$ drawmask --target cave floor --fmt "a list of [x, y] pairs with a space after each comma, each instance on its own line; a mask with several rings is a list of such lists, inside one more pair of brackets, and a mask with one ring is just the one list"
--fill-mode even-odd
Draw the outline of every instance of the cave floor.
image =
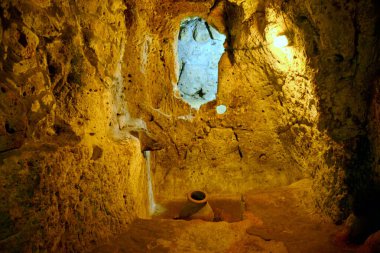
[[144, 252], [197, 252], [230, 253], [267, 252], [280, 253], [285, 252], [304, 253], [321, 253], [356, 252], [353, 248], [338, 246], [334, 239], [336, 234], [341, 228], [322, 219], [307, 208], [308, 204], [304, 202], [307, 185], [302, 181], [287, 187], [283, 187], [269, 190], [253, 191], [246, 193], [242, 198], [244, 205], [243, 220], [234, 222], [208, 222], [200, 220], [193, 220], [189, 221], [157, 218], [151, 219], [137, 219], [131, 224], [130, 229], [107, 244], [98, 248], [93, 252], [131, 252], [135, 253]]

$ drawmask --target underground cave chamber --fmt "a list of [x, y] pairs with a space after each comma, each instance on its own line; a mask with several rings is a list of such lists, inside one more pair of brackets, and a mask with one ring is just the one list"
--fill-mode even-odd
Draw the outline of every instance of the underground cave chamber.
[[0, 252], [277, 252], [379, 252], [380, 232], [380, 153], [379, 2], [374, 0], [353, 1], [201, 0], [60, 1], [5, 1], [0, 4]]

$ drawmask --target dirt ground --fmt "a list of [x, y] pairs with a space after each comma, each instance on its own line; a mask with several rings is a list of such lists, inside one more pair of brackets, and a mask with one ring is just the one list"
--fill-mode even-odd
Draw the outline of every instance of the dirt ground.
[[[218, 210], [223, 209], [223, 203], [225, 212], [218, 213], [228, 221], [209, 222], [200, 220], [192, 220], [188, 221], [170, 219], [170, 215], [174, 216], [179, 207], [179, 202], [165, 202], [167, 208], [172, 210], [167, 211], [166, 216], [162, 215], [149, 220], [138, 219], [134, 221], [128, 231], [120, 235], [110, 242], [95, 250], [94, 252], [131, 252], [135, 253], [144, 252], [213, 252], [218, 253], [223, 252], [230, 253], [267, 252], [280, 253], [284, 252], [297, 253], [303, 252], [312, 253], [326, 253], [355, 252], [355, 248], [336, 243], [335, 236], [341, 228], [322, 219], [311, 210], [305, 201], [308, 187], [307, 182], [300, 182], [290, 186], [266, 190], [248, 192], [240, 198], [242, 205], [238, 204], [238, 198], [228, 198], [223, 202], [221, 196], [211, 198], [210, 203], [216, 205]], [[242, 210], [238, 210], [239, 206], [244, 206]], [[238, 220], [239, 212], [242, 219]], [[235, 211], [230, 207], [236, 207]]]

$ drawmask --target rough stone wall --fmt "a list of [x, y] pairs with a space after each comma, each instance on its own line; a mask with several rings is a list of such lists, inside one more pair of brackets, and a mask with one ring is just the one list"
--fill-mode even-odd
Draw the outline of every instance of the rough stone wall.
[[147, 195], [145, 161], [141, 153], [139, 141], [128, 133], [130, 129], [145, 127], [137, 120], [119, 117], [127, 112], [122, 90], [126, 82], [122, 73], [122, 65], [129, 60], [124, 57], [127, 25], [126, 13], [128, 9], [122, 1], [1, 1], [0, 15], [1, 19], [0, 34], [0, 241], [0, 251], [19, 252], [24, 251], [79, 252], [88, 250], [99, 242], [126, 228], [129, 222], [137, 216], [143, 217], [147, 215]]
[[[126, 49], [131, 54], [136, 51], [141, 53], [136, 61], [126, 66], [125, 73], [131, 73], [131, 82], [143, 80], [138, 86], [129, 86], [126, 91], [129, 107], [134, 117], [141, 117], [146, 121], [150, 139], [146, 148], [154, 149], [153, 170], [155, 177], [155, 190], [157, 195], [180, 196], [194, 188], [201, 188], [214, 193], [237, 193], [253, 188], [288, 184], [304, 176], [303, 168], [289, 155], [277, 133], [287, 127], [287, 110], [278, 98], [281, 86], [286, 82], [275, 71], [283, 73], [289, 70], [284, 62], [274, 66], [277, 59], [266, 46], [246, 51], [245, 47], [254, 47], [265, 42], [262, 34], [253, 29], [249, 30], [250, 25], [262, 25], [249, 22], [242, 24], [244, 16], [240, 16], [241, 7], [220, 1], [213, 6], [211, 2], [185, 2], [152, 3], [151, 5], [136, 3], [132, 17], [145, 22], [137, 22], [135, 30], [145, 29], [144, 35], [131, 31], [130, 41], [135, 43], [127, 43], [132, 47]], [[219, 69], [219, 88], [217, 101], [202, 106], [199, 111], [193, 110], [181, 99], [173, 86], [177, 85], [178, 66], [176, 66], [176, 46], [180, 20], [190, 16], [199, 16], [206, 19], [209, 23], [227, 35], [227, 27], [235, 41], [226, 45], [232, 49], [222, 56]], [[296, 92], [298, 96], [308, 92], [306, 105], [310, 104], [313, 88], [300, 77], [298, 81], [304, 85]], [[314, 122], [316, 117], [315, 110], [302, 110], [303, 104], [297, 109]], [[224, 103], [227, 107], [227, 112], [222, 115], [216, 115], [215, 106]], [[225, 19], [227, 8], [231, 9], [229, 21]], [[292, 67], [303, 64], [301, 58]], [[274, 13], [271, 18], [276, 18]], [[304, 67], [301, 72], [306, 72]]]
[[372, 151], [372, 160], [374, 183], [380, 187], [380, 79], [376, 79], [374, 83], [370, 109], [369, 122], [370, 135]]
[[[314, 177], [314, 192], [317, 206], [337, 222], [347, 215], [349, 207], [349, 195], [361, 189], [371, 173], [367, 132], [368, 97], [371, 77], [378, 71], [379, 59], [376, 53], [376, 41], [379, 35], [375, 28], [377, 14], [374, 1], [230, 1], [170, 1], [130, 2], [128, 17], [131, 28], [128, 38], [127, 55], [139, 52], [125, 67], [125, 73], [129, 73], [131, 85], [126, 88], [126, 95], [131, 116], [146, 121], [148, 132], [138, 133], [145, 149], [153, 150], [154, 191], [158, 197], [177, 197], [197, 187], [212, 193], [240, 193], [249, 189], [285, 185], [304, 177]], [[226, 35], [226, 51], [219, 64], [219, 85], [217, 99], [201, 107], [199, 111], [191, 109], [182, 99], [176, 89], [178, 74], [176, 62], [177, 39], [181, 19], [198, 15]], [[285, 31], [291, 40], [290, 48], [276, 50], [272, 44], [274, 35]], [[215, 107], [221, 104], [227, 105], [227, 112], [221, 116], [216, 114]]]
[[379, 49], [378, 14], [379, 6], [377, 1], [310, 1], [290, 6], [298, 15], [293, 18], [305, 32], [305, 39], [310, 43], [306, 50], [311, 67], [318, 69], [315, 79], [317, 96], [319, 100], [319, 107], [320, 117], [318, 125], [319, 131], [324, 133], [328, 136], [330, 144], [328, 149], [323, 153], [324, 165], [316, 167], [314, 189], [316, 193], [318, 207], [338, 221], [345, 217], [349, 211], [351, 200], [357, 195], [365, 195], [372, 178], [372, 167], [370, 142], [368, 134], [368, 120], [369, 106], [372, 82], [379, 71]]

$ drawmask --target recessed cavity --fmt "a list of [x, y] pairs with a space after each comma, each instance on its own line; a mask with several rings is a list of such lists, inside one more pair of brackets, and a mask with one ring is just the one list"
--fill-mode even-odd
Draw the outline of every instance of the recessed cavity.
[[191, 193], [191, 197], [192, 199], [200, 201], [201, 200], [205, 199], [206, 195], [204, 192], [200, 191], [195, 191]]
[[220, 33], [201, 18], [197, 17], [193, 18], [186, 18], [181, 22], [178, 40], [177, 58], [179, 68], [178, 87], [182, 98], [194, 108], [198, 109], [203, 104], [215, 99], [218, 85], [218, 65], [220, 58], [224, 51], [224, 47], [225, 35]]

